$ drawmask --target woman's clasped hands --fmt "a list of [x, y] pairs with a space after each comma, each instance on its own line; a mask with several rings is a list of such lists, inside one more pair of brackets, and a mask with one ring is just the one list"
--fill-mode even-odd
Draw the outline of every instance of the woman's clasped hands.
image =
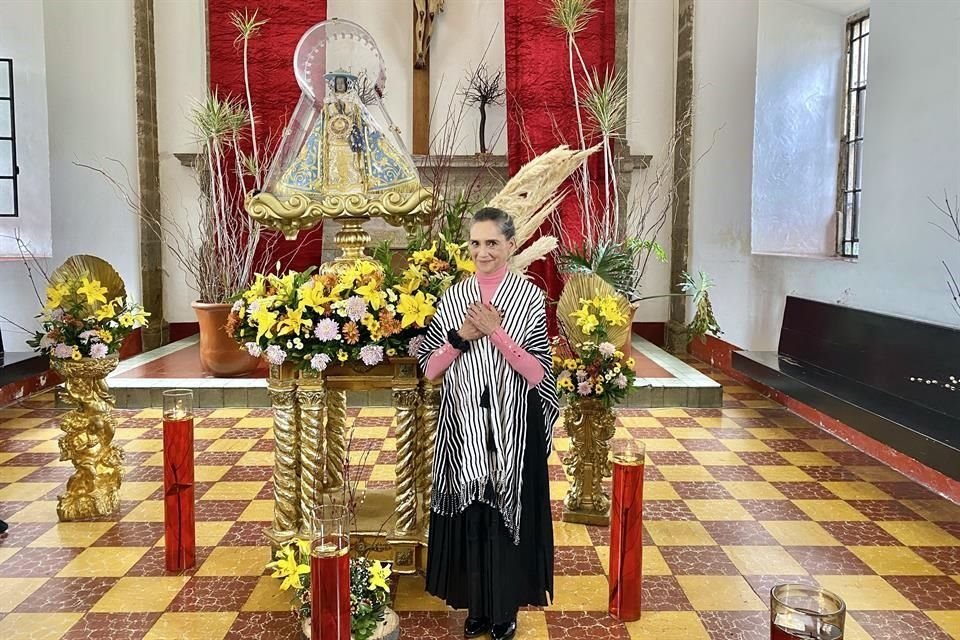
[[489, 336], [501, 326], [502, 316], [493, 305], [484, 303], [474, 303], [468, 308], [466, 316], [458, 333], [463, 339], [472, 341], [484, 336]]

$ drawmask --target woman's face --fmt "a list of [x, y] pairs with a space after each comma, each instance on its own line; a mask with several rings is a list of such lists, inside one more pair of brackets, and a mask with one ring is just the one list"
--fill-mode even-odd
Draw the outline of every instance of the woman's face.
[[516, 248], [514, 239], [508, 240], [501, 231], [498, 225], [492, 221], [485, 220], [472, 224], [470, 231], [470, 253], [479, 273], [486, 274], [494, 273], [506, 264]]

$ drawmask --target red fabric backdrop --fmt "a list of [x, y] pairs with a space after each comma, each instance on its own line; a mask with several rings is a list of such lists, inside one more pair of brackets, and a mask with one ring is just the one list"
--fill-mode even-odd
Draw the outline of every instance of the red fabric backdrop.
[[[565, 33], [547, 22], [552, 3], [547, 0], [504, 0], [505, 25], [506, 99], [509, 168], [511, 175], [532, 157], [563, 143], [579, 148], [576, 117], [568, 63], [568, 52]], [[597, 11], [583, 32], [577, 35], [577, 42], [586, 65], [602, 73], [615, 61], [615, 0], [594, 0], [592, 7]], [[561, 287], [561, 281], [553, 258], [535, 263], [531, 269], [535, 279], [547, 292], [548, 300], [557, 301]], [[562, 205], [561, 218], [567, 233], [575, 238], [582, 238], [583, 220], [574, 194]], [[591, 173], [602, 181], [602, 164], [595, 157], [596, 169]], [[579, 63], [575, 58], [575, 72], [578, 82], [583, 78]], [[546, 223], [542, 232], [552, 232]]]
[[[257, 124], [257, 137], [262, 149], [264, 141], [269, 137], [277, 138], [284, 128], [300, 97], [300, 89], [294, 76], [292, 64], [294, 51], [299, 39], [308, 28], [327, 18], [327, 0], [262, 0], [252, 3], [248, 0], [207, 0], [209, 75], [210, 88], [222, 94], [245, 98], [242, 50], [234, 44], [237, 32], [230, 19], [231, 12], [259, 9], [258, 19], [270, 19], [262, 28], [259, 35], [250, 41], [248, 60], [252, 98]], [[288, 266], [299, 270], [321, 263], [322, 232], [319, 227], [308, 233], [302, 233], [296, 242], [280, 242], [271, 258], [271, 262], [299, 247], [299, 251]]]

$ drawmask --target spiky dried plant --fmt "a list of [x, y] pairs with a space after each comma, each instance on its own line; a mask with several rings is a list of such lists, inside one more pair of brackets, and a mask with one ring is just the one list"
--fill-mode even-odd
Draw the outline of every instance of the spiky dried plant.
[[[931, 199], [934, 205], [946, 218], [946, 222], [942, 225], [938, 223], [932, 223], [954, 241], [960, 244], [960, 203], [955, 195], [952, 202], [945, 192], [943, 205], [939, 204]], [[946, 282], [953, 309], [960, 317], [960, 284], [950, 267], [946, 259], [941, 261], [946, 272]]]

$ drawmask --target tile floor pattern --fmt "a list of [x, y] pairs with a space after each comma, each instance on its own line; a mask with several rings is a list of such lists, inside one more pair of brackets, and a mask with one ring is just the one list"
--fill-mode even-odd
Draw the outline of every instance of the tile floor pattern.
[[[785, 581], [817, 583], [842, 595], [848, 604], [847, 640], [960, 639], [960, 507], [936, 496], [752, 392], [714, 373], [726, 387], [724, 409], [632, 409], [621, 411], [616, 437], [644, 439], [649, 450], [645, 492], [644, 613], [642, 620], [624, 625], [606, 615], [607, 530], [556, 522], [556, 600], [544, 610], [521, 611], [519, 639], [646, 638], [665, 640], [759, 640], [768, 638], [767, 594], [771, 585]], [[11, 522], [10, 532], [0, 538], [0, 639], [27, 638], [296, 638], [296, 627], [274, 582], [263, 569], [268, 554], [261, 533], [271, 517], [271, 435], [268, 409], [223, 409], [202, 412], [196, 431], [198, 561], [196, 568], [181, 575], [166, 574], [163, 566], [161, 488], [161, 433], [157, 410], [121, 412], [117, 438], [125, 450], [127, 469], [119, 515], [96, 522], [57, 524], [54, 501], [72, 469], [57, 460], [58, 415], [48, 396], [0, 411], [0, 517]], [[401, 578], [394, 603], [402, 618], [403, 639], [460, 638], [464, 613], [452, 612], [423, 592], [422, 578]], [[391, 481], [395, 446], [389, 410], [370, 408], [351, 411], [357, 446], [371, 448], [362, 478], [372, 485]], [[558, 518], [566, 483], [557, 453], [550, 458], [554, 512]], [[556, 445], [560, 456], [569, 446], [561, 427]]]

